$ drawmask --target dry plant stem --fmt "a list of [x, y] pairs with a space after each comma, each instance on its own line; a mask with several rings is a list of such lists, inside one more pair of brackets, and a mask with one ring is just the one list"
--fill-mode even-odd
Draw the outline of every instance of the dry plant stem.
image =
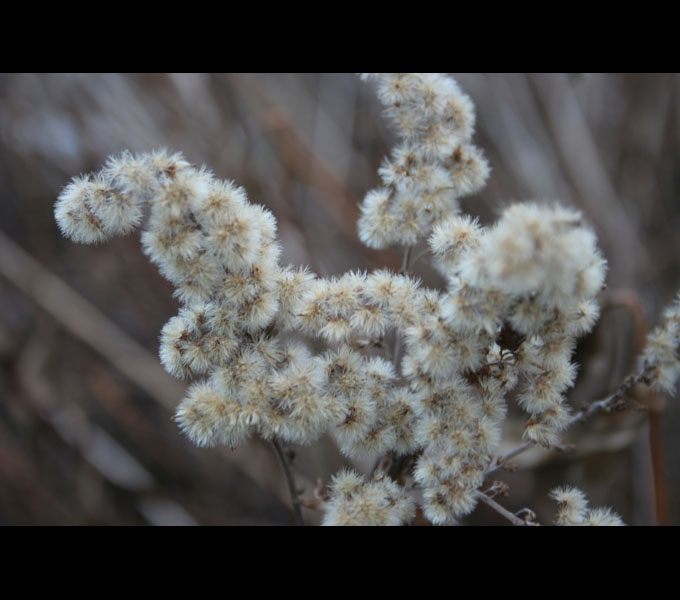
[[488, 474], [502, 467], [504, 463], [518, 455], [522, 453], [534, 445], [534, 442], [524, 442], [524, 443], [510, 451], [504, 455], [498, 460], [496, 465], [492, 468], [487, 471]]
[[668, 495], [665, 479], [663, 449], [661, 441], [661, 420], [659, 411], [652, 409], [649, 414], [649, 438], [655, 487], [655, 502], [657, 521], [657, 525], [662, 526], [667, 526], [670, 524], [668, 503], [667, 499]]
[[509, 521], [516, 526], [526, 526], [527, 522], [513, 514], [484, 493], [478, 491], [478, 498]]
[[[398, 373], [399, 371], [399, 365], [401, 352], [402, 340], [400, 335], [396, 332], [395, 337], [395, 343], [393, 355], [393, 363]], [[400, 274], [407, 275], [410, 268], [413, 246], [409, 246], [405, 248]]]
[[272, 444], [275, 449], [280, 461], [286, 478], [290, 493], [295, 517], [296, 525], [304, 527], [305, 523], [302, 513], [298, 497], [298, 493], [295, 484], [294, 475], [291, 463], [277, 440], [273, 438]]
[[607, 397], [591, 404], [569, 420], [567, 425], [571, 426], [575, 424], [586, 420], [598, 411], [602, 410], [608, 412], [625, 408], [626, 404], [625, 395], [631, 388], [640, 383], [644, 383], [648, 382], [649, 374], [644, 370], [641, 372], [626, 378], [618, 389], [614, 393]]
[[[592, 403], [586, 408], [582, 410], [571, 418], [567, 423], [567, 428], [586, 420], [596, 413], [600, 411], [610, 412], [623, 409], [626, 405], [625, 395], [631, 388], [640, 383], [647, 383], [649, 375], [644, 369], [642, 372], [627, 377], [613, 394], [601, 400]], [[507, 461], [534, 446], [534, 442], [525, 442], [497, 459], [495, 464], [486, 471], [487, 475], [501, 468]]]
[[407, 246], [403, 258], [402, 265], [400, 273], [403, 274], [407, 274], [410, 268], [411, 258], [413, 247], [411, 246]]
[[374, 463], [368, 476], [369, 481], [375, 478], [376, 473], [381, 465], [383, 469], [388, 466], [388, 461], [392, 461], [392, 457], [388, 455], [381, 455], [376, 458]]
[[[649, 414], [649, 440], [655, 491], [655, 503], [657, 524], [663, 526], [669, 524], [667, 489], [665, 474], [660, 412], [655, 402], [651, 402]], [[623, 289], [614, 291], [610, 294], [608, 305], [613, 306], [621, 306], [629, 312], [633, 320], [635, 333], [637, 352], [642, 352], [646, 344], [648, 327], [644, 309], [640, 296], [635, 290]], [[656, 393], [650, 389], [649, 394]]]
[[[400, 457], [396, 460], [393, 456], [393, 460], [389, 466], [388, 475], [394, 479], [397, 480], [403, 468], [407, 463], [406, 457]], [[401, 357], [402, 343], [401, 337], [397, 331], [395, 334], [395, 342], [393, 356], [393, 363], [396, 371], [399, 372], [399, 365]], [[400, 274], [407, 274], [410, 269], [413, 246], [407, 246], [404, 252]], [[382, 459], [380, 456], [374, 464], [369, 477], [372, 480], [378, 466]]]

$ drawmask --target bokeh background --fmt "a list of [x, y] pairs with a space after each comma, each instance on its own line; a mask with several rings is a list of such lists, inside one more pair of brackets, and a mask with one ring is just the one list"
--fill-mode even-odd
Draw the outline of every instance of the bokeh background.
[[[377, 167], [396, 139], [383, 118], [372, 87], [352, 74], [0, 74], [0, 523], [6, 525], [285, 525], [293, 523], [286, 483], [272, 447], [255, 439], [237, 450], [193, 448], [171, 419], [185, 386], [164, 373], [157, 359], [158, 332], [178, 308], [170, 287], [142, 254], [138, 234], [97, 246], [79, 246], [62, 238], [52, 217], [54, 200], [72, 176], [98, 169], [109, 154], [167, 147], [247, 188], [251, 201], [268, 206], [277, 218], [286, 262], [308, 265], [321, 276], [401, 264], [400, 251], [371, 252], [359, 243], [355, 226], [358, 201], [378, 182]], [[483, 149], [493, 171], [484, 191], [462, 201], [464, 210], [491, 224], [505, 205], [517, 200], [560, 201], [581, 210], [597, 232], [610, 266], [601, 321], [577, 349], [582, 376], [568, 397], [575, 409], [614, 390], [631, 369], [647, 329], [655, 324], [680, 287], [680, 82], [679, 74], [453, 74], [478, 107], [475, 143]], [[529, 452], [516, 459], [517, 470], [495, 475], [510, 485], [509, 496], [500, 502], [514, 510], [530, 506], [542, 524], [551, 524], [555, 507], [546, 494], [555, 485], [570, 484], [583, 488], [594, 506], [609, 505], [632, 525], [680, 524], [680, 408], [676, 399], [660, 397], [635, 389], [633, 410], [599, 417], [569, 433], [572, 452]], [[306, 498], [347, 462], [327, 438], [295, 453], [296, 476]], [[523, 416], [513, 409], [504, 432], [504, 450], [517, 444]], [[471, 525], [506, 523], [482, 505], [465, 522]], [[423, 258], [412, 269], [428, 286], [437, 287], [442, 283]], [[304, 509], [308, 522], [319, 523], [319, 511]]]

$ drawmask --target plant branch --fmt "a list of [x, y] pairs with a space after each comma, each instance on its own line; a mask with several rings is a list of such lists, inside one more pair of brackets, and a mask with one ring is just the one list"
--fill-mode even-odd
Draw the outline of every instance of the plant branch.
[[402, 262], [402, 266], [400, 272], [402, 274], [407, 274], [409, 271], [411, 263], [411, 259], [413, 247], [411, 246], [406, 246]]
[[276, 439], [272, 439], [272, 444], [276, 451], [284, 471], [289, 489], [295, 516], [296, 525], [301, 526], [305, 525], [304, 517], [303, 517], [298, 496], [298, 492], [295, 485], [294, 475], [291, 462]]
[[[640, 383], [648, 383], [649, 379], [649, 374], [646, 367], [639, 373], [626, 377], [620, 386], [615, 392], [603, 399], [592, 403], [571, 418], [566, 424], [566, 428], [570, 427], [578, 423], [585, 421], [599, 411], [608, 412], [612, 412], [616, 410], [622, 410], [627, 406], [628, 402], [624, 396], [635, 386]], [[510, 459], [524, 452], [535, 445], [534, 442], [528, 441], [518, 446], [497, 459], [495, 463], [486, 471], [487, 475], [501, 468]]]
[[526, 521], [518, 517], [514, 514], [506, 509], [494, 500], [482, 492], [477, 492], [477, 497], [491, 508], [497, 512], [516, 526], [526, 526], [530, 524]]
[[[395, 334], [395, 342], [393, 356], [393, 363], [398, 373], [399, 371], [399, 364], [401, 352], [402, 341], [401, 336], [398, 331]], [[406, 246], [404, 254], [400, 274], [407, 274], [410, 268], [413, 246]]]
[[431, 253], [431, 251], [429, 247], [427, 247], [427, 248], [423, 250], [413, 259], [412, 264], [415, 264], [425, 256]]

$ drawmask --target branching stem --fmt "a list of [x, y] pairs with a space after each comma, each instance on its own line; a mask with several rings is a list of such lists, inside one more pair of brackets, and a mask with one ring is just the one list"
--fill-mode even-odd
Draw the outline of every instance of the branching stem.
[[[640, 383], [647, 383], [649, 379], [649, 374], [646, 367], [641, 372], [627, 377], [615, 392], [603, 399], [592, 403], [571, 418], [567, 423], [567, 428], [584, 421], [588, 419], [596, 413], [600, 411], [610, 412], [623, 409], [627, 404], [625, 396], [634, 386]], [[487, 475], [501, 468], [507, 461], [534, 446], [534, 442], [528, 441], [518, 446], [497, 459], [495, 463], [486, 471]]]
[[291, 462], [277, 440], [273, 438], [272, 444], [275, 449], [284, 471], [289, 489], [290, 493], [295, 517], [296, 525], [301, 526], [305, 525], [304, 517], [303, 517], [298, 496], [298, 492], [295, 485], [294, 474]]
[[477, 495], [479, 499], [512, 523], [514, 526], [526, 526], [530, 524], [506, 509], [494, 500], [482, 492], [478, 492]]
[[[398, 331], [395, 334], [395, 342], [393, 356], [393, 363], [397, 371], [399, 371], [399, 364], [401, 356], [402, 344], [401, 336]], [[410, 268], [413, 246], [406, 246], [402, 262], [402, 266], [400, 272], [402, 274], [407, 274]]]

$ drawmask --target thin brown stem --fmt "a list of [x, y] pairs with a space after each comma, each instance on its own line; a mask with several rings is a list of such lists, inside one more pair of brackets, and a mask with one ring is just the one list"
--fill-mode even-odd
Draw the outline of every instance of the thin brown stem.
[[663, 450], [661, 442], [661, 421], [660, 414], [657, 410], [651, 409], [649, 415], [649, 437], [653, 471], [655, 492], [655, 505], [657, 521], [657, 525], [662, 526], [667, 526], [670, 522], [669, 518], [668, 495], [665, 478], [664, 467]]
[[276, 439], [272, 439], [272, 444], [275, 449], [284, 471], [290, 493], [295, 517], [296, 525], [301, 526], [305, 525], [304, 519], [300, 505], [298, 494], [295, 484], [294, 475], [291, 462], [282, 448]]
[[[397, 330], [395, 333], [395, 341], [392, 359], [396, 370], [399, 371], [399, 364], [401, 356], [402, 344], [401, 336]], [[402, 274], [407, 274], [410, 268], [412, 252], [413, 247], [408, 245], [405, 250], [402, 262], [402, 266], [400, 272]]]
[[[625, 396], [636, 384], [648, 382], [649, 375], [646, 368], [640, 372], [627, 377], [616, 391], [608, 397], [592, 403], [571, 418], [567, 423], [567, 428], [572, 426], [577, 423], [585, 421], [599, 411], [610, 412], [625, 409], [627, 402]], [[489, 474], [499, 469], [510, 459], [524, 452], [535, 445], [534, 442], [528, 441], [518, 446], [497, 459], [495, 463], [485, 472]]]
[[534, 442], [525, 442], [497, 459], [494, 465], [487, 470], [485, 474], [489, 474], [503, 467], [506, 462], [512, 458], [522, 453], [534, 445]]
[[[661, 422], [660, 399], [655, 390], [649, 389], [646, 404], [650, 407], [649, 416], [649, 442], [654, 482], [656, 516], [658, 525], [668, 525], [669, 519], [666, 478], [665, 473]], [[611, 292], [608, 301], [609, 306], [622, 306], [629, 312], [633, 320], [637, 351], [641, 354], [646, 344], [648, 326], [643, 304], [640, 295], [634, 290], [623, 289]]]
[[429, 247], [420, 252], [417, 256], [413, 259], [412, 264], [415, 264], [425, 256], [431, 253], [431, 251]]
[[402, 266], [400, 272], [402, 274], [407, 274], [410, 268], [411, 263], [411, 259], [413, 248], [412, 246], [406, 246], [405, 251], [402, 262]]
[[482, 492], [478, 492], [477, 495], [479, 499], [512, 523], [514, 526], [526, 526], [530, 523], [518, 517], [491, 498]]

